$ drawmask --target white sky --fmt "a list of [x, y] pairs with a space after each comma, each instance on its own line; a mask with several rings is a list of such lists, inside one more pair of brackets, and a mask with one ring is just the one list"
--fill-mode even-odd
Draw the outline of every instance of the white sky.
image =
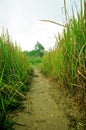
[[[5, 30], [7, 28], [11, 37], [11, 38], [13, 41], [17, 41], [17, 43], [19, 43], [22, 50], [30, 50], [34, 49], [34, 46], [38, 40], [45, 48], [45, 49], [49, 49], [49, 48], [54, 46], [55, 42], [55, 36], [58, 32], [62, 32], [62, 27], [59, 26], [54, 24], [45, 22], [42, 22], [39, 20], [48, 19], [61, 23], [65, 23], [64, 13], [62, 13], [62, 9], [64, 4], [64, 0], [0, 0], [0, 33], [2, 29], [3, 26]], [[77, 8], [79, 9], [80, 5], [80, 0], [66, 0], [67, 4], [67, 9], [69, 14], [71, 14], [71, 9], [74, 2], [77, 4]]]

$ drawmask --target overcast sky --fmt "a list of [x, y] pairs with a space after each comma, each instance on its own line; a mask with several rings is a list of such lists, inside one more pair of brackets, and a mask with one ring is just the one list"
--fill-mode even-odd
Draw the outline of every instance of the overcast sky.
[[[45, 49], [49, 49], [49, 48], [54, 46], [55, 40], [55, 36], [58, 32], [62, 32], [62, 30], [63, 28], [57, 25], [50, 23], [39, 21], [44, 19], [48, 19], [61, 23], [65, 24], [64, 11], [63, 13], [64, 0], [0, 0], [0, 33], [2, 29], [3, 26], [5, 30], [7, 28], [11, 37], [12, 40], [13, 38], [13, 41], [17, 41], [17, 43], [19, 43], [22, 50], [30, 50], [34, 49], [34, 46], [38, 40], [45, 48]], [[73, 4], [74, 6], [74, 2], [76, 3], [78, 10], [80, 7], [80, 0], [66, 0], [67, 4], [67, 9], [70, 16], [71, 16], [71, 10]]]

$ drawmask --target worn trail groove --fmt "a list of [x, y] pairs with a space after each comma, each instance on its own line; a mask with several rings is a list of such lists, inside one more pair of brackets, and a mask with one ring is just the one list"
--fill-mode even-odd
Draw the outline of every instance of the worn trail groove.
[[[33, 80], [33, 82], [31, 88], [31, 92], [28, 92], [27, 94], [27, 98], [23, 103], [25, 107], [25, 109], [23, 111], [17, 112], [14, 119], [17, 121], [17, 124], [14, 125], [15, 130], [68, 130], [68, 119], [67, 119], [65, 114], [64, 113], [63, 107], [64, 105], [63, 106], [62, 102], [66, 101], [62, 98], [60, 99], [60, 98], [59, 94], [60, 94], [58, 90], [57, 95], [57, 99], [59, 103], [58, 105], [49, 93], [50, 86], [51, 87], [52, 87], [50, 83], [49, 84], [49, 80], [44, 77], [38, 70], [35, 70], [35, 75], [36, 75]], [[60, 100], [62, 101], [61, 102], [60, 104]]]

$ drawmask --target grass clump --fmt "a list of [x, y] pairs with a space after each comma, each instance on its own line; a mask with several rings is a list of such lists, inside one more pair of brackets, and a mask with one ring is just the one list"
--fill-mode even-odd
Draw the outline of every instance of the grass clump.
[[11, 41], [7, 30], [6, 34], [4, 31], [2, 34], [0, 38], [0, 128], [3, 129], [10, 129], [13, 124], [10, 117], [9, 116], [8, 111], [13, 110], [13, 109], [18, 107], [21, 99], [25, 98], [24, 94], [31, 82], [31, 78], [32, 72], [28, 59], [28, 58], [21, 50], [18, 46]]
[[62, 34], [58, 36], [57, 48], [56, 46], [55, 49], [53, 49], [47, 54], [43, 57], [41, 69], [44, 74], [47, 75], [51, 76], [53, 79], [58, 80], [59, 80], [61, 85], [65, 87], [71, 94], [76, 97], [76, 101], [78, 104], [78, 108], [80, 112], [81, 112], [83, 116], [81, 117], [84, 119], [78, 119], [83, 128], [80, 128], [80, 130], [85, 128], [85, 111], [86, 107], [85, 105], [86, 93], [85, 95], [86, 89], [86, 2], [84, 5], [84, 14], [81, 5], [81, 13], [78, 13], [77, 11], [77, 18], [75, 18], [74, 13], [73, 11], [73, 16], [71, 20], [69, 19], [65, 29], [64, 29]]

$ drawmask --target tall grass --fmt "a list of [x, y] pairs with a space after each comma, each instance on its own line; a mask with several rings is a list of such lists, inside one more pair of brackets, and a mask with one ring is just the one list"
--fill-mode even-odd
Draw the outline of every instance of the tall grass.
[[25, 98], [24, 93], [24, 91], [26, 91], [31, 81], [31, 75], [32, 71], [30, 67], [30, 65], [28, 61], [28, 57], [23, 53], [22, 53], [20, 48], [15, 44], [11, 41], [7, 30], [6, 34], [3, 30], [3, 32], [0, 38], [0, 128], [2, 129], [6, 129], [11, 127], [11, 122], [9, 122], [8, 113], [8, 111], [12, 109], [12, 110], [17, 107], [20, 103], [20, 99]]
[[44, 74], [47, 75], [51, 76], [53, 79], [61, 81], [60, 82], [60, 84], [69, 90], [69, 92], [76, 95], [78, 99], [79, 109], [84, 111], [85, 113], [85, 103], [86, 95], [85, 97], [86, 87], [86, 11], [86, 2], [84, 5], [85, 10], [83, 15], [83, 9], [81, 4], [81, 11], [79, 14], [77, 11], [77, 18], [75, 18], [74, 13], [73, 11], [73, 15], [72, 19], [69, 19], [67, 25], [66, 29], [65, 27], [62, 34], [58, 36], [57, 48], [51, 50], [48, 54], [43, 57], [41, 69]]

